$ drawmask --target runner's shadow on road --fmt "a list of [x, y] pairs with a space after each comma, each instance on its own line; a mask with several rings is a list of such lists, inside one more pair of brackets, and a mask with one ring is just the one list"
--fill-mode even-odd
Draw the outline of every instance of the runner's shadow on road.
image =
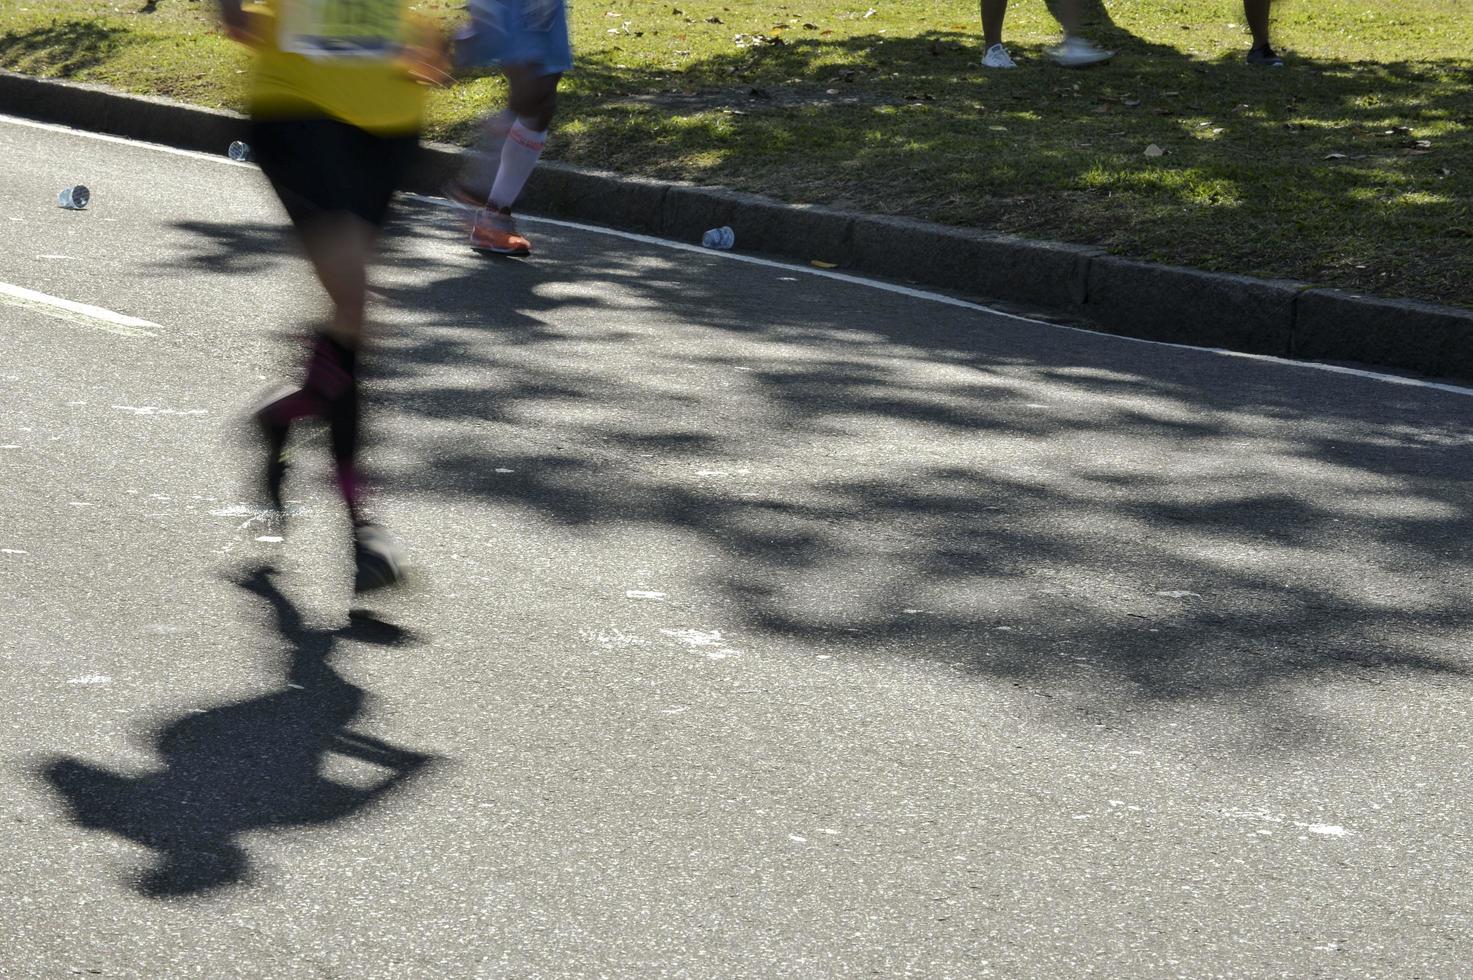
[[[290, 646], [283, 688], [260, 697], [185, 714], [163, 725], [153, 744], [163, 767], [142, 775], [117, 772], [67, 755], [48, 759], [36, 768], [64, 800], [76, 825], [115, 834], [152, 850], [157, 862], [132, 882], [138, 893], [155, 898], [196, 896], [253, 879], [250, 857], [239, 841], [242, 835], [255, 830], [322, 825], [345, 819], [382, 801], [433, 761], [431, 756], [394, 746], [350, 729], [368, 699], [365, 690], [345, 680], [329, 663], [336, 647], [343, 639], [381, 646], [405, 645], [415, 639], [409, 632], [364, 613], [354, 613], [348, 626], [324, 631], [305, 627], [299, 612], [274, 583], [270, 570], [262, 567], [236, 582], [268, 604], [280, 635]], [[323, 773], [352, 773], [347, 781]]]

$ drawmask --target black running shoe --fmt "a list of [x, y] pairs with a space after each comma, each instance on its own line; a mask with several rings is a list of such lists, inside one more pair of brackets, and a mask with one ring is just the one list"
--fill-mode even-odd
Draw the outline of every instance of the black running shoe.
[[1247, 62], [1251, 65], [1269, 68], [1285, 68], [1285, 61], [1269, 44], [1252, 46], [1247, 56]]
[[362, 593], [398, 585], [403, 581], [403, 558], [401, 550], [384, 529], [372, 524], [365, 523], [357, 526], [354, 531], [354, 553], [356, 569], [354, 588], [355, 593]]

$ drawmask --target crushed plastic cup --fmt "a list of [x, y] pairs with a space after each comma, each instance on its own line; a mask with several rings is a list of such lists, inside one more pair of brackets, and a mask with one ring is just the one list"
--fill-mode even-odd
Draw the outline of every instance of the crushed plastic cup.
[[60, 207], [72, 210], [81, 210], [86, 208], [90, 199], [90, 191], [85, 185], [77, 185], [64, 189], [58, 195], [58, 203]]
[[240, 162], [249, 162], [252, 158], [252, 154], [251, 147], [246, 143], [238, 140], [232, 142], [229, 146], [227, 152], [228, 157], [233, 161]]
[[705, 232], [702, 241], [703, 246], [710, 249], [727, 250], [733, 247], [735, 237], [733, 229], [729, 226], [724, 226], [719, 228], [712, 229]]

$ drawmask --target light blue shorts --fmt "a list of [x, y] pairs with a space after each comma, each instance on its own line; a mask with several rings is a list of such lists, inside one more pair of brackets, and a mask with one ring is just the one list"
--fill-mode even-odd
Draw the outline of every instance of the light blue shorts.
[[469, 0], [470, 21], [455, 37], [456, 63], [462, 67], [497, 67], [532, 65], [543, 75], [560, 74], [572, 69], [572, 57], [565, 0]]

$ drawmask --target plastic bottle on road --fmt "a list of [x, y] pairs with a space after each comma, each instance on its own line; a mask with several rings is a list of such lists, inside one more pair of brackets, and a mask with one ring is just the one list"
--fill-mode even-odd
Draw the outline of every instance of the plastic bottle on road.
[[703, 236], [702, 243], [705, 248], [724, 250], [731, 249], [735, 238], [733, 229], [729, 226], [725, 226], [709, 230]]
[[252, 158], [251, 149], [250, 145], [238, 140], [233, 142], [229, 145], [227, 153], [230, 159], [237, 162], [249, 162]]
[[77, 185], [64, 189], [58, 195], [58, 203], [60, 207], [72, 210], [81, 210], [86, 208], [90, 199], [90, 191], [85, 185]]

